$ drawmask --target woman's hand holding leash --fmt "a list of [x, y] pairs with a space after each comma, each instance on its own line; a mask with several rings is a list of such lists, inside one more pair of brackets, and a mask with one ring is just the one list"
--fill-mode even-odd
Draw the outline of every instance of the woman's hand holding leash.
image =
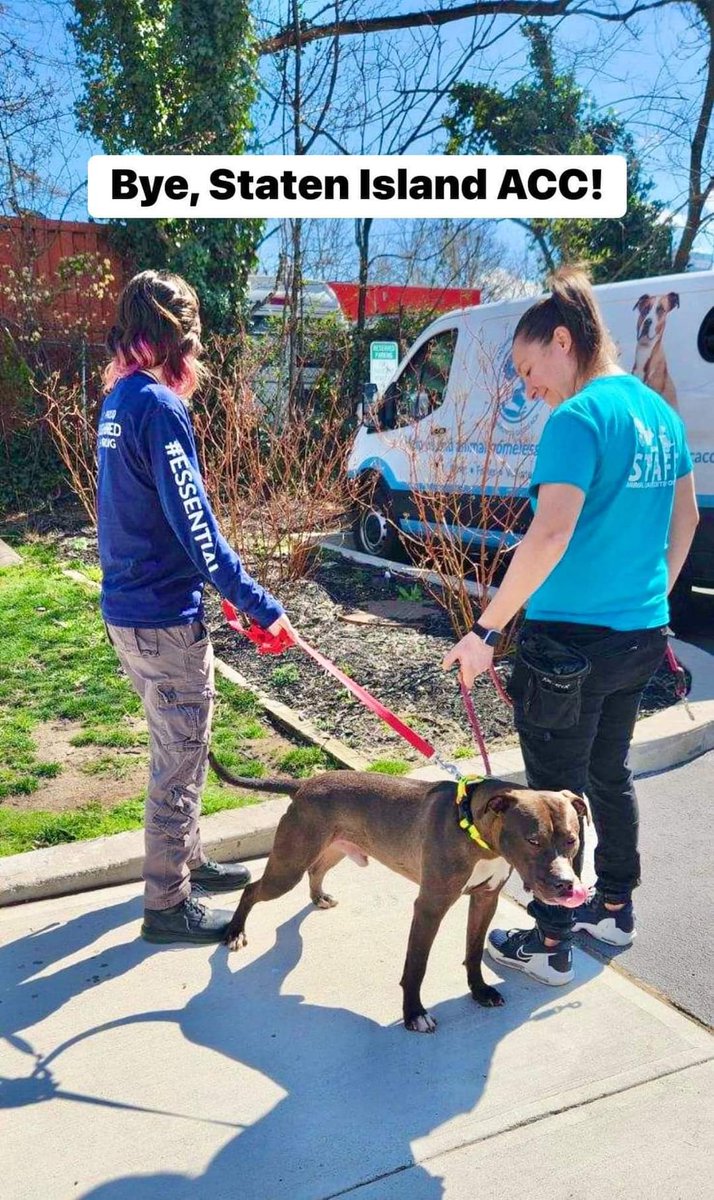
[[267, 632], [276, 638], [282, 630], [290, 637], [293, 642], [297, 641], [296, 632], [289, 619], [287, 614], [283, 613], [280, 617], [275, 620], [268, 628]]
[[477, 676], [489, 670], [493, 663], [494, 648], [488, 645], [475, 633], [469, 631], [445, 656], [442, 663], [442, 670], [448, 670], [457, 663], [459, 664], [459, 675], [467, 690], [471, 689]]

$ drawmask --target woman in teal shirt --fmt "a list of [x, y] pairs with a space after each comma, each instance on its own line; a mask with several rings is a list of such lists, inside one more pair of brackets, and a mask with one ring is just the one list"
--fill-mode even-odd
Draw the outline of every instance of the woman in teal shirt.
[[[511, 686], [515, 718], [529, 786], [539, 789], [569, 789], [589, 796], [597, 835], [596, 888], [587, 902], [574, 909], [533, 900], [527, 909], [537, 922], [532, 930], [492, 930], [486, 947], [493, 958], [554, 986], [573, 978], [571, 938], [579, 928], [602, 940], [623, 947], [636, 936], [631, 895], [640, 880], [637, 801], [627, 759], [642, 692], [664, 656], [669, 615], [667, 598], [685, 561], [698, 519], [691, 462], [682, 421], [661, 396], [621, 369], [586, 275], [575, 268], [562, 268], [554, 278], [552, 294], [529, 308], [517, 324], [512, 347], [513, 362], [531, 398], [540, 397], [552, 410], [540, 442], [530, 489], [534, 517], [497, 592], [472, 630], [445, 656], [445, 669], [457, 663], [467, 687], [492, 664], [494, 636], [526, 605]], [[542, 675], [567, 667], [569, 657], [573, 671], [571, 692], [549, 691]]]

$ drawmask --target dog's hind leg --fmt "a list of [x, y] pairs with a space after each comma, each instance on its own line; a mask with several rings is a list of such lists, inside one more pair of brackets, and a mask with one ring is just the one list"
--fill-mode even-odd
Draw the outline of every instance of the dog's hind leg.
[[318, 858], [309, 868], [310, 897], [317, 908], [326, 909], [336, 906], [337, 902], [332, 896], [324, 892], [322, 887], [325, 874], [345, 857], [345, 851], [333, 843], [325, 848]]
[[488, 1007], [502, 1006], [505, 1002], [499, 991], [484, 982], [482, 974], [482, 958], [486, 933], [496, 910], [500, 889], [490, 889], [482, 888], [470, 894], [468, 915], [465, 963], [469, 988], [473, 999], [480, 1005]]
[[294, 888], [309, 869], [319, 858], [325, 846], [324, 833], [316, 822], [311, 822], [304, 806], [297, 806], [294, 801], [279, 823], [271, 852], [261, 879], [248, 885], [243, 892], [242, 897], [226, 933], [224, 940], [232, 951], [247, 943], [244, 930], [247, 917], [255, 903], [278, 898]]

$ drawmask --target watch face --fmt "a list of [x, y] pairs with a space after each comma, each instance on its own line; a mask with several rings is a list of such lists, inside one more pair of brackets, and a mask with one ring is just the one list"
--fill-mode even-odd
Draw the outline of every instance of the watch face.
[[491, 646], [495, 645], [500, 637], [500, 633], [495, 630], [487, 630], [481, 626], [476, 622], [473, 627], [473, 631], [486, 645]]

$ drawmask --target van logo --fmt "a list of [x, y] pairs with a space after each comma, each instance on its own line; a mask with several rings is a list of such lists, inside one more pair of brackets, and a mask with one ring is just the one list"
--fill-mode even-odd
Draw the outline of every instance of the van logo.
[[503, 398], [499, 406], [498, 419], [499, 424], [506, 428], [517, 426], [529, 426], [537, 415], [539, 403], [537, 399], [529, 400], [523, 383], [516, 371], [511, 358], [510, 341], [502, 363], [503, 393]]

